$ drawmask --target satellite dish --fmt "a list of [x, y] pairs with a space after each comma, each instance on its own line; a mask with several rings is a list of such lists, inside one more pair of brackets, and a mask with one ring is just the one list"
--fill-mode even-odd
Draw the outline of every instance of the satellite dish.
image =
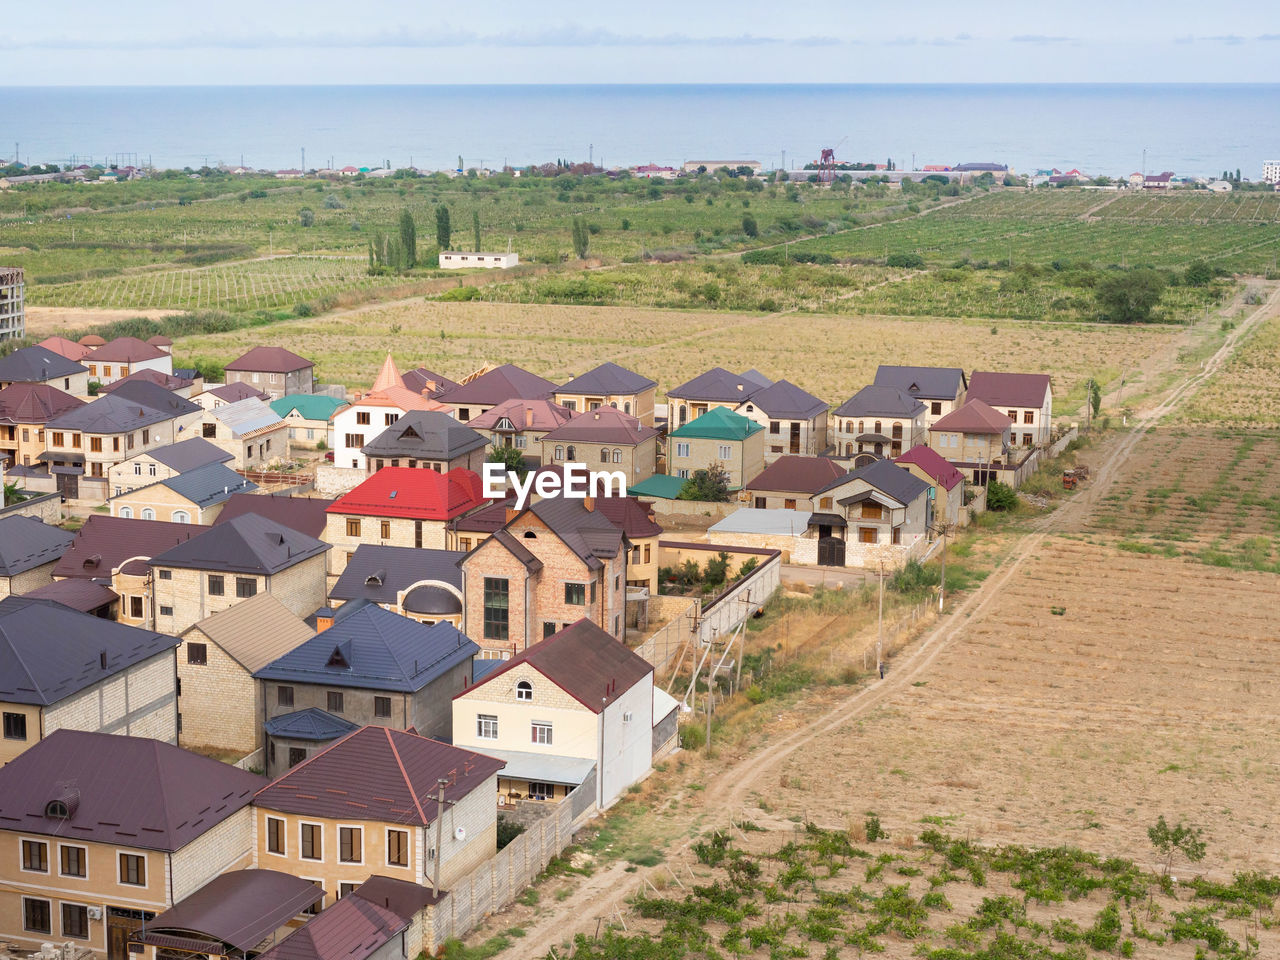
[[465, 827], [459, 826], [454, 831], [455, 839], [459, 841], [465, 840], [466, 834]]

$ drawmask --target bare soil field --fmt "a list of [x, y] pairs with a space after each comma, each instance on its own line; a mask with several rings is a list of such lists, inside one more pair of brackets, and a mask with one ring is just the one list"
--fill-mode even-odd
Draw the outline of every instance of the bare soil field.
[[1280, 314], [1270, 318], [1219, 373], [1210, 379], [1184, 407], [1174, 419], [1179, 422], [1200, 425], [1213, 424], [1250, 427], [1280, 427]]
[[140, 317], [159, 319], [177, 314], [179, 310], [165, 309], [111, 309], [88, 307], [62, 307], [36, 306], [28, 303], [25, 308], [26, 330], [28, 336], [37, 339], [63, 334], [66, 330], [77, 330], [97, 324]]
[[[1020, 369], [1034, 355], [1054, 374], [1055, 394], [1069, 410], [1068, 396], [1082, 397], [1081, 383], [1092, 375], [1105, 383], [1157, 353], [1177, 353], [1192, 334], [1184, 328], [1095, 325], [1053, 325], [1029, 322], [977, 320], [923, 320], [795, 314], [736, 314], [720, 312], [680, 312], [636, 308], [411, 301], [271, 325], [251, 331], [252, 341], [299, 350], [317, 362], [323, 380], [365, 388], [388, 349], [403, 369], [424, 365], [447, 376], [461, 377], [486, 362], [513, 362], [560, 382], [608, 359], [660, 380], [660, 392], [717, 364], [739, 371], [754, 367], [774, 378], [786, 377], [831, 403], [839, 403], [872, 379], [879, 363], [931, 364], [990, 369]], [[243, 351], [246, 332], [184, 338], [176, 349], [181, 356], [229, 360]]]

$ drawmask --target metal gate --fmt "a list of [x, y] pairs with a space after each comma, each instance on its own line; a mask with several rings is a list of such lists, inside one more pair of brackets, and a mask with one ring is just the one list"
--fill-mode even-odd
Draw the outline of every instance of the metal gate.
[[840, 567], [845, 566], [846, 545], [844, 540], [834, 537], [828, 537], [818, 540], [818, 565]]

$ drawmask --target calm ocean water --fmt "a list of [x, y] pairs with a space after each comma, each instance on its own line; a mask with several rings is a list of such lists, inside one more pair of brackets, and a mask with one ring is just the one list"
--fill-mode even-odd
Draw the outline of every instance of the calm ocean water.
[[1263, 159], [1280, 158], [1280, 84], [1260, 85], [793, 85], [189, 87], [11, 87], [0, 91], [0, 158], [11, 156], [15, 140], [25, 161], [65, 162], [72, 157], [96, 163], [129, 153], [164, 167], [221, 162], [271, 168], [297, 166], [305, 146], [308, 167], [336, 164], [453, 167], [461, 154], [469, 166], [587, 159], [589, 152], [607, 164], [678, 163], [688, 159], [756, 159], [770, 165], [802, 166], [824, 147], [838, 144], [839, 159], [894, 161], [901, 166], [990, 160], [1007, 163], [1020, 171], [1050, 166], [1123, 176], [1145, 165], [1148, 170], [1211, 175], [1228, 168], [1258, 179]]

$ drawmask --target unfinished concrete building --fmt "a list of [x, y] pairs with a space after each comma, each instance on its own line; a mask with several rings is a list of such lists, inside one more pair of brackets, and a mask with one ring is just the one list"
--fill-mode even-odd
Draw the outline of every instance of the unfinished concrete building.
[[0, 267], [0, 340], [25, 336], [24, 306], [24, 271], [19, 267]]

